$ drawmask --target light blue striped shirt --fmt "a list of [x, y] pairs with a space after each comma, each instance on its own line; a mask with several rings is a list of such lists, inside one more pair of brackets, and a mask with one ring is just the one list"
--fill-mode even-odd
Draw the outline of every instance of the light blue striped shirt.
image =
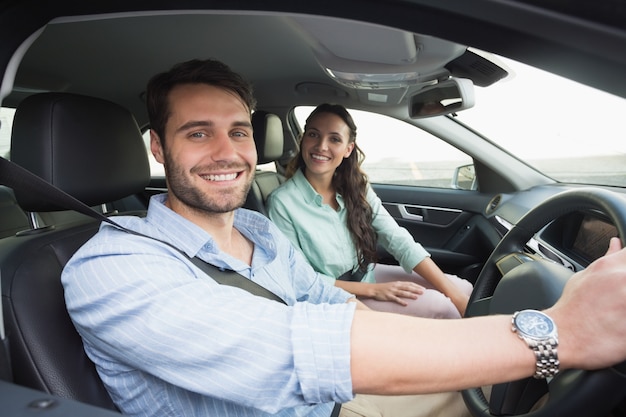
[[235, 227], [255, 244], [251, 266], [220, 251], [209, 234], [163, 205], [166, 195], [152, 197], [147, 217], [115, 217], [115, 221], [130, 229], [169, 242], [191, 256], [197, 256], [214, 265], [232, 269], [267, 288], [285, 300], [288, 305], [254, 296], [242, 289], [217, 284], [174, 249], [151, 239], [126, 233], [104, 222], [99, 232], [74, 255], [64, 270], [62, 278], [69, 313], [83, 340], [87, 354], [93, 361], [112, 398], [124, 414], [135, 416], [329, 416], [334, 402], [346, 402], [353, 398], [350, 370], [350, 332], [355, 303], [344, 303], [351, 295], [325, 282], [272, 223], [258, 213], [240, 209], [235, 212]]
[[[358, 263], [356, 249], [347, 226], [347, 212], [343, 198], [340, 194], [335, 195], [340, 208], [336, 210], [323, 202], [322, 196], [311, 186], [300, 168], [293, 176], [270, 194], [267, 204], [269, 217], [307, 258], [316, 271], [331, 277], [338, 277], [346, 272], [355, 270]], [[369, 186], [366, 197], [373, 211], [372, 225], [378, 236], [378, 243], [394, 257], [407, 273], [410, 273], [417, 264], [430, 255], [411, 235], [405, 228], [401, 227], [384, 207], [381, 200]], [[376, 282], [371, 264], [370, 271], [363, 277], [362, 282]]]

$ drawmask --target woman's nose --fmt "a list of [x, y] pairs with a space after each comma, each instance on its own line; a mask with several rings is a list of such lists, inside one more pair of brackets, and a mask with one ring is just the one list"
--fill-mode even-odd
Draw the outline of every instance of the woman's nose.
[[322, 137], [318, 143], [319, 148], [323, 150], [327, 149], [328, 147], [328, 139], [324, 137]]

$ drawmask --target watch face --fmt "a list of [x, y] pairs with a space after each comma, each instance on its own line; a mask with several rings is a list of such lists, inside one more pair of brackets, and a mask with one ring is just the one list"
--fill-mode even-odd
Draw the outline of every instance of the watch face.
[[546, 315], [538, 311], [528, 310], [520, 311], [515, 318], [515, 324], [519, 331], [526, 335], [533, 338], [542, 339], [552, 335], [555, 329], [554, 322]]

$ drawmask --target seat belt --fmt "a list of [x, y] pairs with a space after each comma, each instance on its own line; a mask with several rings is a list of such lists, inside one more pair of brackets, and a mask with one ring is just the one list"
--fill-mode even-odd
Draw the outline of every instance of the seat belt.
[[330, 417], [339, 417], [341, 410], [341, 403], [335, 403], [334, 407], [331, 413]]
[[[171, 247], [181, 253], [195, 265], [220, 284], [241, 288], [255, 295], [286, 304], [286, 302], [275, 294], [251, 280], [232, 270], [223, 269], [208, 263], [197, 257], [191, 257], [182, 250], [167, 242], [137, 232], [123, 227], [108, 217], [88, 206], [81, 201], [20, 166], [0, 156], [0, 184], [25, 192], [35, 193], [45, 200], [53, 203], [61, 208], [70, 209], [92, 217], [98, 220], [104, 221], [125, 232], [158, 241]], [[4, 337], [4, 331], [0, 326], [0, 336]], [[0, 308], [0, 320], [2, 312]], [[1, 327], [3, 322], [0, 322]]]

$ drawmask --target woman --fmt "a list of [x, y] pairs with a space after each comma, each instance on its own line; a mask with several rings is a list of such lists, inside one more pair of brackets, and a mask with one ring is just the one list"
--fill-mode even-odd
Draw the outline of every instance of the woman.
[[[425, 317], [460, 318], [464, 313], [473, 286], [468, 281], [443, 273], [430, 257], [427, 251], [403, 228], [399, 226], [382, 205], [381, 201], [369, 185], [366, 174], [359, 168], [364, 156], [356, 143], [356, 125], [344, 106], [333, 104], [320, 104], [307, 118], [298, 154], [290, 163], [287, 169], [288, 180], [268, 197], [269, 216], [305, 256], [317, 271], [330, 277], [337, 277], [334, 284], [354, 294], [372, 309]], [[381, 244], [398, 262], [400, 266], [375, 264], [377, 244]]]

